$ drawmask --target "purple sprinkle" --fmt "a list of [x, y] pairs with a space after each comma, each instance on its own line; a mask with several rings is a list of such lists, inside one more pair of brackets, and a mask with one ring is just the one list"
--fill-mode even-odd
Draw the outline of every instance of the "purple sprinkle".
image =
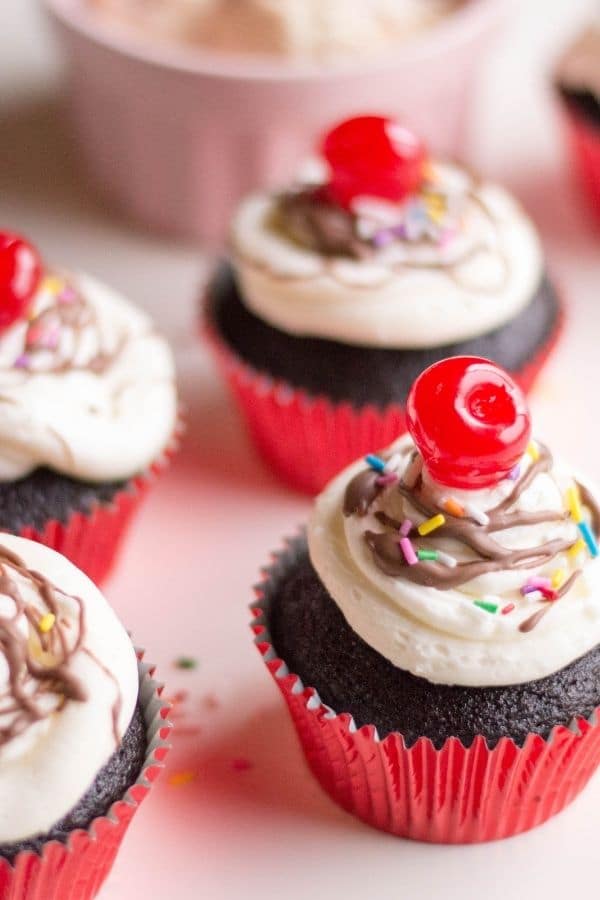
[[391, 485], [398, 481], [398, 476], [394, 473], [388, 473], [383, 475], [382, 475], [376, 479], [376, 484], [383, 487]]
[[400, 540], [399, 544], [406, 561], [409, 566], [414, 565], [418, 563], [418, 559], [415, 553], [411, 542], [408, 537], [404, 537]]
[[380, 249], [384, 248], [392, 243], [394, 239], [394, 235], [391, 229], [384, 229], [375, 233], [373, 237], [373, 242], [376, 247]]
[[26, 354], [22, 354], [14, 361], [14, 367], [23, 369], [28, 368], [30, 361], [30, 357]]
[[405, 224], [401, 223], [392, 227], [390, 230], [393, 236], [402, 239], [406, 239], [407, 235], [407, 230]]
[[526, 584], [521, 587], [521, 594], [525, 596], [540, 590], [551, 590], [551, 581], [549, 578], [539, 577], [533, 577], [528, 580]]
[[512, 481], [518, 480], [520, 473], [520, 464], [516, 464], [513, 468], [508, 475], [508, 479]]
[[405, 519], [400, 528], [400, 534], [403, 538], [408, 537], [414, 526], [412, 521], [409, 518]]
[[72, 303], [76, 299], [76, 295], [74, 290], [70, 287], [66, 287], [59, 293], [58, 298], [59, 302], [64, 303]]

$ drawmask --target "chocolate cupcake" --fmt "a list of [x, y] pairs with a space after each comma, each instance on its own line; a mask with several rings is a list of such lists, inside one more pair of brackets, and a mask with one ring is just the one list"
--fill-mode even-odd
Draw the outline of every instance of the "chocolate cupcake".
[[151, 475], [163, 468], [171, 451], [177, 423], [177, 403], [172, 354], [145, 314], [90, 276], [45, 268], [36, 250], [20, 237], [2, 232], [0, 242], [0, 529], [40, 541], [65, 554], [98, 583], [109, 573], [128, 524], [148, 486]]
[[570, 146], [583, 189], [595, 212], [600, 216], [600, 15], [597, 22], [589, 26], [568, 49], [560, 62], [556, 76], [556, 84], [562, 101]]
[[456, 357], [432, 366], [416, 380], [408, 400], [409, 436], [341, 473], [317, 500], [307, 534], [291, 542], [260, 585], [255, 629], [259, 646], [288, 703], [311, 768], [336, 801], [371, 824], [402, 836], [442, 842], [473, 842], [508, 836], [535, 826], [560, 810], [580, 791], [600, 762], [600, 732], [595, 719], [600, 702], [600, 567], [597, 542], [600, 514], [590, 489], [554, 460], [548, 447], [530, 438], [530, 420], [523, 394], [509, 376], [487, 360]]
[[323, 180], [276, 194], [261, 193], [244, 201], [232, 227], [232, 261], [218, 273], [208, 292], [208, 326], [228, 377], [260, 450], [281, 476], [298, 488], [314, 493], [353, 458], [390, 441], [405, 429], [405, 401], [412, 380], [427, 366], [451, 354], [485, 355], [499, 362], [528, 390], [559, 333], [561, 304], [548, 274], [538, 235], [531, 221], [510, 194], [457, 164], [430, 159], [418, 139], [396, 123], [374, 116], [344, 122], [327, 136], [322, 148], [328, 167]]
[[0, 538], [0, 679], [2, 683], [0, 795], [0, 881], [2, 896], [23, 900], [35, 897], [85, 900], [94, 896], [109, 870], [129, 822], [156, 776], [167, 748], [164, 742], [168, 729], [162, 721], [167, 712], [147, 668], [138, 662], [130, 638], [97, 588], [85, 575], [55, 551], [19, 537], [5, 535]]

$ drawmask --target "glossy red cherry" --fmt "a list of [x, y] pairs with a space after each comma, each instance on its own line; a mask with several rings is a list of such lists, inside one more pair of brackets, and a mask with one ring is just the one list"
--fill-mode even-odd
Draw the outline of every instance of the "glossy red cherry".
[[40, 283], [43, 268], [40, 257], [35, 248], [18, 235], [8, 232], [0, 232], [0, 331], [4, 331], [16, 321], [26, 315], [29, 305]]
[[407, 402], [407, 420], [410, 433], [423, 458], [427, 470], [437, 482], [459, 489], [477, 489], [492, 486], [507, 476], [524, 454], [530, 440], [531, 424], [527, 403], [521, 390], [507, 373], [491, 361], [476, 357], [455, 357], [440, 361], [423, 372], [413, 384]]
[[417, 191], [422, 182], [427, 153], [425, 146], [411, 131], [393, 119], [377, 116], [361, 116], [344, 121], [327, 134], [322, 145], [322, 152], [330, 167], [330, 181], [327, 187], [328, 196], [333, 201], [347, 208], [357, 196], [372, 196], [398, 202]]

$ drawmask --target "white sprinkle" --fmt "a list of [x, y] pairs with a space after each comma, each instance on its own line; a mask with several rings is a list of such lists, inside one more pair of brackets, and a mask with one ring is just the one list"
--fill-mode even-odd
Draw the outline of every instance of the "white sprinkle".
[[409, 490], [413, 488], [417, 481], [417, 480], [421, 473], [423, 464], [422, 458], [419, 454], [415, 454], [411, 459], [401, 478], [403, 485]]
[[464, 508], [467, 515], [475, 520], [479, 524], [483, 526], [487, 526], [490, 520], [488, 515], [482, 510], [473, 504], [470, 503], [464, 504]]
[[402, 459], [401, 455], [398, 453], [394, 453], [390, 459], [386, 461], [384, 469], [385, 469], [386, 473], [397, 473], [399, 469]]
[[450, 568], [455, 568], [457, 565], [457, 560], [452, 556], [444, 552], [438, 550], [438, 561]]
[[530, 603], [536, 602], [544, 600], [544, 597], [541, 591], [535, 591], [529, 592], [525, 595], [525, 599]]

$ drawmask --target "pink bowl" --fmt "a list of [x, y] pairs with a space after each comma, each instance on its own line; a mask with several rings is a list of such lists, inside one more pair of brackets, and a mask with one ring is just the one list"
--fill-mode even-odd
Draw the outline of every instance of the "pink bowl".
[[93, 179], [126, 211], [149, 226], [215, 243], [224, 238], [232, 211], [241, 196], [254, 188], [285, 182], [312, 148], [316, 136], [337, 119], [368, 111], [399, 114], [438, 151], [454, 156], [464, 154], [469, 102], [477, 83], [477, 75], [509, 6], [508, 0], [474, 0], [382, 61], [329, 68], [226, 56], [178, 46], [161, 45], [106, 21], [80, 0], [45, 0], [63, 42], [68, 62], [71, 112], [86, 164]]

